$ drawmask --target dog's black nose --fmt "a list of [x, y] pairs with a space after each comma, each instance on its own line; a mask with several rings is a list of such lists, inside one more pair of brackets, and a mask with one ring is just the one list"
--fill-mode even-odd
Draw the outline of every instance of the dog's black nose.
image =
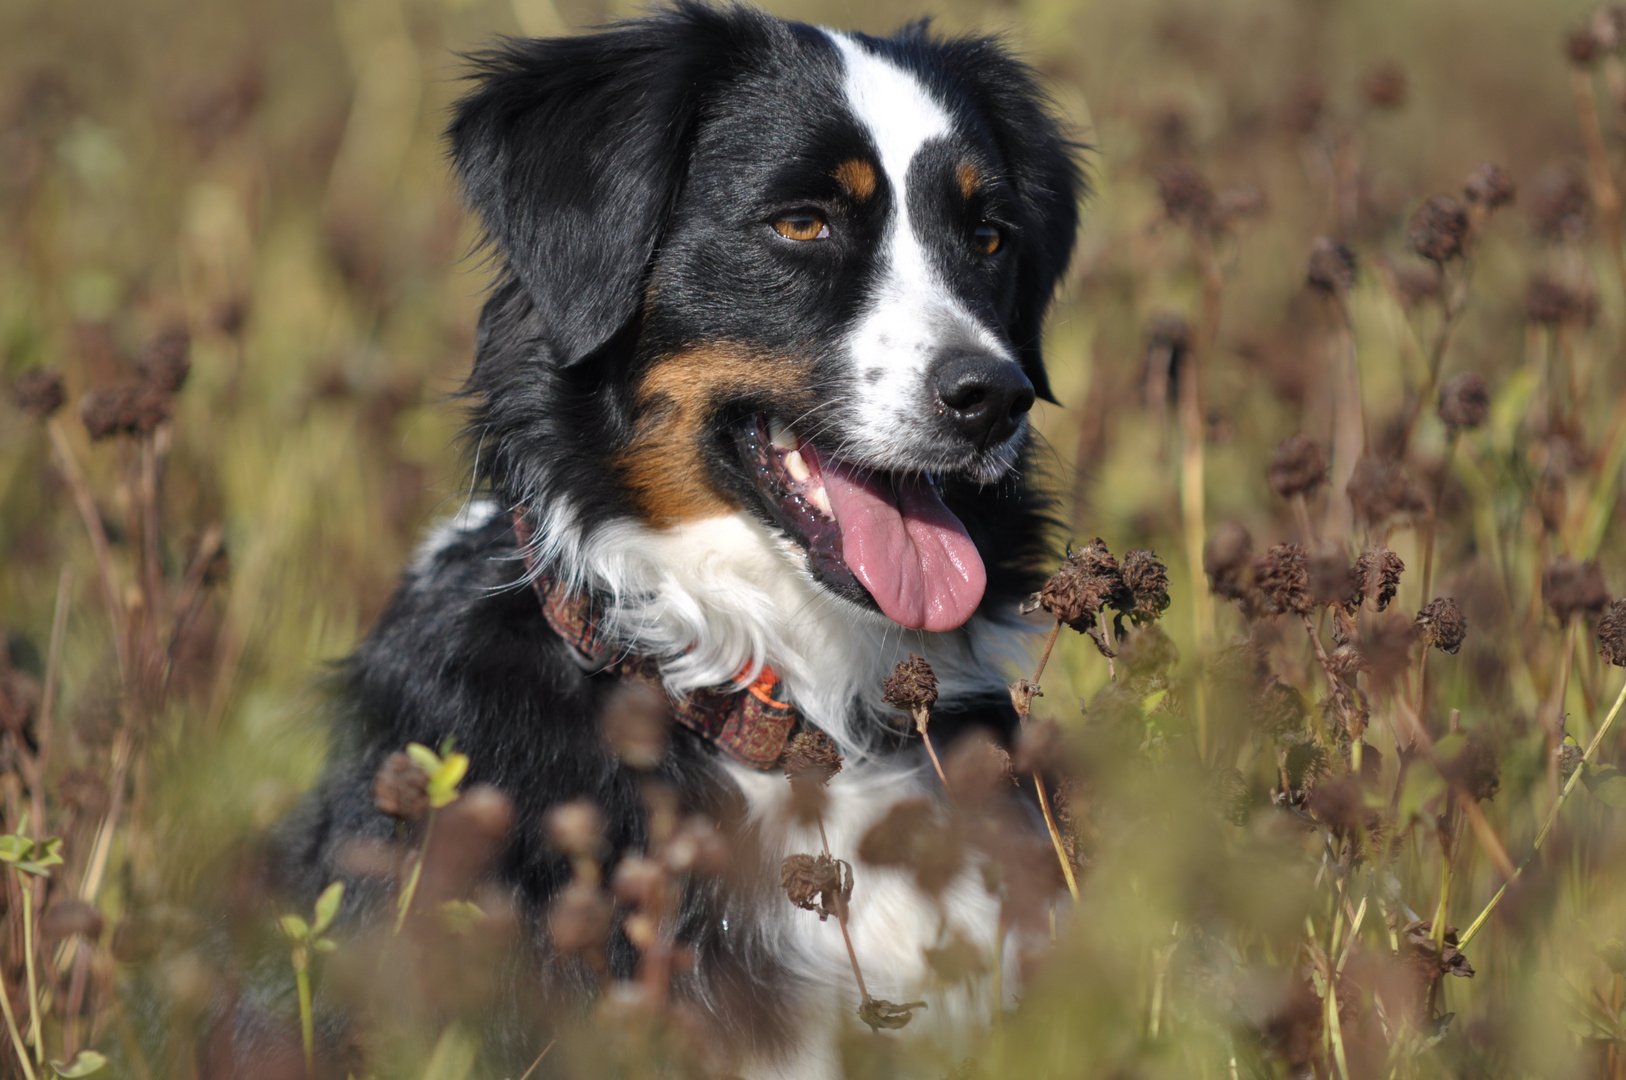
[[979, 352], [954, 352], [939, 362], [934, 373], [935, 392], [943, 415], [957, 431], [980, 449], [998, 445], [1016, 433], [1035, 399], [1035, 389], [1016, 363]]

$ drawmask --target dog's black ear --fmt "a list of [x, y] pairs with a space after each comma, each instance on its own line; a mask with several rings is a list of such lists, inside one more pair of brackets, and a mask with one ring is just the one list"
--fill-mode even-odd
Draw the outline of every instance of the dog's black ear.
[[451, 156], [470, 203], [479, 212], [488, 235], [535, 305], [535, 322], [554, 361], [566, 366], [590, 357], [630, 321], [639, 306], [648, 267], [683, 176], [692, 124], [709, 86], [725, 66], [739, 18], [687, 3], [664, 13], [574, 38], [515, 40], [473, 57], [478, 88], [458, 103], [448, 134]]
[[1044, 320], [1056, 288], [1068, 266], [1074, 248], [1079, 203], [1087, 188], [1077, 156], [1082, 148], [1067, 138], [1051, 113], [1035, 72], [991, 39], [953, 39], [940, 44], [950, 68], [976, 104], [1000, 152], [1017, 193], [1024, 221], [1018, 222], [1020, 238], [1015, 307], [1009, 332], [1026, 375], [1041, 398], [1054, 403], [1043, 362], [1041, 337]]

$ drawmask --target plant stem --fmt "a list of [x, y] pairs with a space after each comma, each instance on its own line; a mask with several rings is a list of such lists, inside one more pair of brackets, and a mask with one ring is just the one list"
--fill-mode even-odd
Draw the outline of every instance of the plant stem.
[[34, 881], [19, 877], [23, 920], [25, 964], [30, 1013], [30, 1036], [34, 1045], [36, 1061], [42, 1073], [46, 1069], [40, 1020], [40, 1001], [37, 986], [33, 928]]
[[1598, 114], [1591, 72], [1578, 66], [1571, 66], [1572, 91], [1592, 179], [1592, 197], [1602, 220], [1604, 239], [1619, 281], [1626, 286], [1626, 255], [1622, 252], [1621, 202], [1618, 190], [1614, 182]]
[[127, 671], [125, 611], [120, 593], [110, 545], [93, 495], [75, 458], [60, 421], [54, 416], [46, 421], [47, 430], [58, 465], [69, 488], [91, 544], [99, 572], [103, 594], [113, 626], [113, 639], [116, 658], [122, 679]]
[[431, 810], [427, 820], [423, 842], [409, 874], [408, 880], [402, 891], [398, 900], [398, 911], [392, 933], [398, 935], [402, 929], [417, 889], [438, 814], [438, 810]]
[[933, 766], [945, 791], [951, 793], [949, 784], [944, 770], [928, 733], [929, 709], [924, 706], [917, 706], [913, 711], [916, 728], [922, 739]]
[[314, 1028], [312, 1000], [308, 970], [303, 966], [297, 966], [296, 971], [296, 981], [306, 1075], [311, 1076], [314, 1070]]
[[[1071, 896], [1075, 902], [1080, 898], [1074, 874], [1052, 811], [1045, 783], [1039, 771], [1035, 769], [1032, 774], [1043, 817]], [[1047, 665], [1063, 624], [1059, 617], [1053, 625], [1035, 669], [1032, 685], [1037, 686]], [[1021, 722], [1025, 724], [1028, 718], [1025, 708], [1020, 715]]]
[[0, 975], [0, 1006], [16, 1053], [20, 1062], [26, 1080], [37, 1080], [11, 1006], [9, 991], [5, 985], [3, 975]]
[[1074, 874], [1052, 811], [1045, 784], [1039, 773], [1035, 772], [1033, 777], [1043, 816], [1070, 894], [1075, 903], [1079, 900], [1079, 891]]
[[1038, 684], [1046, 667], [1058, 638], [1062, 626], [1062, 622], [1058, 617], [1049, 634], [1037, 664], [1032, 682]]
[[1626, 684], [1623, 685], [1611, 709], [1586, 748], [1580, 762], [1558, 795], [1533, 843], [1531, 851], [1487, 903], [1484, 908], [1460, 938], [1458, 948], [1465, 949], [1470, 940], [1477, 934], [1503, 897], [1509, 885], [1519, 878], [1538, 852], [1552, 828], [1563, 805], [1580, 779], [1587, 764], [1611, 727], [1626, 701]]

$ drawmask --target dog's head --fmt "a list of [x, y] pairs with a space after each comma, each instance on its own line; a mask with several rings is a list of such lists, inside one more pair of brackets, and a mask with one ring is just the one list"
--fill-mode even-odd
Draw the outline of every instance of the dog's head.
[[1045, 110], [1031, 71], [987, 39], [936, 40], [919, 26], [884, 40], [829, 32], [744, 9], [684, 5], [582, 37], [516, 42], [479, 58], [478, 88], [461, 102], [449, 133], [455, 166], [507, 272], [485, 311], [474, 379], [480, 464], [501, 496], [532, 505], [567, 500], [575, 520], [633, 519], [656, 529], [744, 510], [794, 542], [820, 584], [905, 626], [943, 631], [964, 623], [983, 600], [990, 503], [1021, 459], [1032, 401], [1050, 394], [1039, 347], [1042, 318], [1072, 249], [1081, 182], [1069, 145]]

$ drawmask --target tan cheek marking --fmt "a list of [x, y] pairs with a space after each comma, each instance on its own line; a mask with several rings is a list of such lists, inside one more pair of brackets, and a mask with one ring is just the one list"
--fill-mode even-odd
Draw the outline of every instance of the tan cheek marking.
[[877, 185], [877, 178], [874, 166], [870, 162], [856, 158], [844, 161], [835, 168], [833, 176], [848, 194], [859, 201], [866, 201], [873, 195]]
[[967, 163], [961, 165], [956, 169], [956, 174], [962, 196], [969, 201], [977, 191], [981, 181], [980, 174], [974, 165]]
[[616, 460], [640, 517], [653, 527], [664, 528], [681, 522], [725, 515], [740, 508], [732, 493], [719, 491], [710, 476], [702, 442], [715, 409], [726, 398], [748, 391], [773, 394], [806, 409], [808, 365], [797, 361], [759, 357], [727, 347], [712, 347], [675, 354], [655, 361], [637, 391], [636, 435], [632, 444]]

